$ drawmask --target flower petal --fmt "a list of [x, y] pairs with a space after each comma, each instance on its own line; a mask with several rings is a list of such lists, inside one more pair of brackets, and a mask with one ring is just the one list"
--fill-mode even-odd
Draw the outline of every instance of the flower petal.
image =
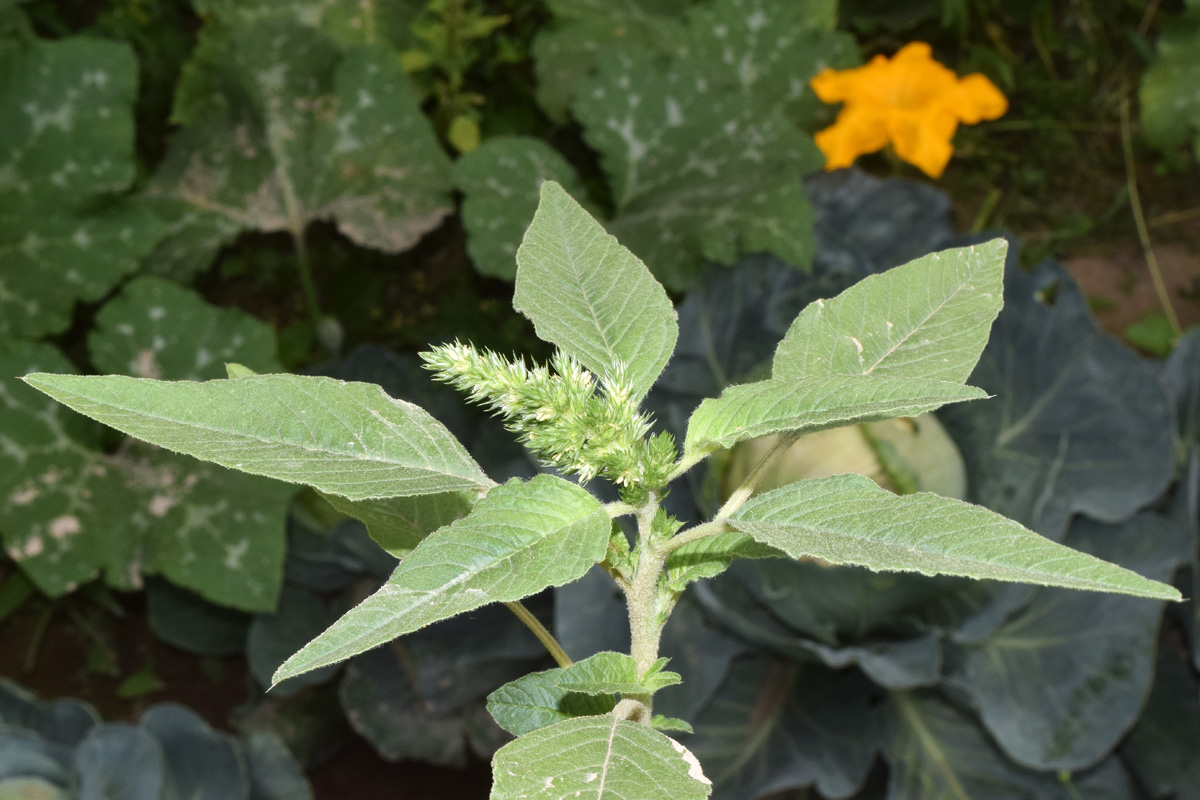
[[937, 178], [941, 176], [953, 152], [950, 142], [957, 127], [957, 121], [953, 114], [926, 110], [921, 112], [893, 113], [887, 117], [887, 133], [898, 157], [916, 166], [932, 178]]
[[836, 70], [827, 67], [811, 79], [809, 85], [820, 100], [825, 103], [845, 102], [862, 96], [864, 90], [878, 84], [888, 67], [888, 59], [884, 56], [878, 55], [865, 65], [859, 67], [842, 70]]
[[959, 119], [966, 124], [975, 124], [984, 119], [991, 120], [1002, 116], [1008, 110], [1008, 103], [1005, 97], [990, 79], [979, 72], [964, 77], [958, 81], [953, 102], [953, 107]]
[[814, 136], [814, 141], [826, 157], [826, 170], [850, 166], [858, 156], [880, 150], [888, 143], [888, 126], [884, 111], [875, 107], [853, 104], [845, 107], [839, 114], [834, 125], [819, 132]]

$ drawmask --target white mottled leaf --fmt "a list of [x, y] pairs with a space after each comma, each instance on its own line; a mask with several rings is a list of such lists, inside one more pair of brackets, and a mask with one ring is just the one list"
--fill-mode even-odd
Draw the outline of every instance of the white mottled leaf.
[[281, 666], [274, 676], [274, 682], [352, 657], [401, 635], [493, 602], [515, 601], [550, 587], [576, 580], [605, 556], [611, 521], [597, 500], [581, 488], [553, 476], [541, 475], [526, 483], [515, 480], [492, 489], [465, 518], [429, 535], [402, 561], [387, 583]]
[[567, 720], [532, 732], [501, 748], [493, 758], [493, 785], [489, 800], [704, 800], [711, 793], [711, 782], [706, 778], [698, 761], [684, 746], [650, 727], [604, 715]]
[[1002, 305], [1003, 276], [1007, 243], [999, 238], [983, 244], [934, 253], [888, 271], [868, 277], [830, 300], [818, 300], [805, 308], [790, 327], [775, 353], [773, 377], [783, 379], [800, 379], [812, 376], [845, 375], [869, 375], [963, 382], [969, 377], [987, 342], [989, 330]]
[[734, 528], [795, 558], [815, 557], [832, 563], [860, 565], [876, 571], [911, 571], [929, 575], [942, 574], [1118, 593], [1151, 598], [1180, 600], [1176, 589], [1099, 559], [1055, 543], [986, 508], [928, 493], [896, 496], [861, 475], [839, 475], [833, 477], [801, 481], [753, 498], [729, 520]]
[[574, 198], [586, 198], [585, 189], [575, 170], [560, 153], [542, 140], [524, 136], [503, 136], [489, 139], [456, 161], [453, 168], [454, 183], [464, 194], [461, 213], [468, 234], [467, 249], [474, 265], [481, 274], [512, 281], [516, 275], [518, 246], [537, 209], [542, 181], [551, 180], [561, 183]]
[[418, 406], [388, 397], [377, 385], [343, 382], [318, 376], [262, 375], [204, 382], [170, 382], [114, 376], [73, 376], [37, 374], [28, 376], [26, 382], [81, 413], [153, 444], [246, 472], [313, 486], [322, 491], [354, 499], [391, 497], [485, 488], [494, 485], [449, 431]]
[[623, 372], [633, 387], [633, 397], [639, 401], [658, 377], [673, 351], [678, 332], [675, 311], [665, 291], [638, 258], [604, 230], [559, 184], [549, 181], [542, 185], [539, 207], [517, 254], [518, 266], [513, 306], [532, 320], [539, 337], [578, 358], [583, 365], [600, 376]]
[[832, 375], [789, 380], [773, 379], [729, 387], [717, 398], [704, 400], [690, 418], [685, 443], [685, 454], [699, 454], [730, 446], [739, 441], [789, 431], [808, 433], [828, 428], [901, 416], [914, 416], [950, 403], [987, 397], [981, 390], [953, 382], [869, 376]]

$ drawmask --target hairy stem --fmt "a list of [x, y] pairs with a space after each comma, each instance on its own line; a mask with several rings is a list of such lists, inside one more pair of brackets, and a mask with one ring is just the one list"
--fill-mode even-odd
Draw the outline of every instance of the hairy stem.
[[[637, 512], [638, 529], [637, 560], [632, 579], [625, 591], [627, 600], [631, 637], [631, 655], [635, 660], [639, 675], [644, 675], [657, 659], [662, 630], [665, 622], [668, 598], [664, 596], [660, 581], [667, 553], [654, 540], [653, 523], [659, 507], [658, 497], [652, 491], [647, 501]], [[648, 724], [652, 707], [652, 694], [630, 695], [626, 698], [640, 704], [643, 710], [635, 719]]]
[[559, 666], [563, 668], [570, 667], [573, 663], [561, 645], [545, 626], [519, 601], [514, 601], [504, 603], [531, 631], [546, 648]]

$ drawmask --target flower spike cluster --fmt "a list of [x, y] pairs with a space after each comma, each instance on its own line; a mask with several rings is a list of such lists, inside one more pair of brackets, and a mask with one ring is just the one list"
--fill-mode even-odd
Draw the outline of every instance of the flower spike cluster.
[[495, 412], [532, 452], [569, 474], [577, 474], [584, 482], [601, 475], [622, 486], [623, 493], [635, 497], [664, 486], [677, 457], [673, 436], [665, 433], [648, 437], [652, 422], [639, 411], [623, 369], [598, 379], [571, 356], [557, 352], [549, 365], [527, 366], [523, 361], [510, 360], [487, 349], [482, 351], [457, 341], [420, 354], [437, 379], [466, 392], [469, 399]]
[[844, 70], [825, 69], [810, 80], [810, 86], [824, 103], [845, 103], [833, 126], [817, 133], [814, 140], [826, 157], [826, 170], [850, 166], [858, 156], [882, 150], [890, 141], [897, 155], [935, 179], [942, 174], [954, 150], [950, 142], [959, 123], [973, 124], [1002, 116], [1007, 110], [1007, 100], [995, 85], [983, 74], [972, 74], [962, 78], [932, 58], [930, 45], [915, 41], [901, 48], [891, 60], [881, 54], [862, 67]]

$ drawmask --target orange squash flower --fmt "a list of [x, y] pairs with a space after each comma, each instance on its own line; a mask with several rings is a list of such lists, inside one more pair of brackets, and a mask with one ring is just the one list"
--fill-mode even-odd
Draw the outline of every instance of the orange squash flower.
[[974, 124], [982, 120], [1000, 118], [1007, 110], [1007, 99], [986, 76], [976, 73], [960, 79], [953, 72], [933, 59], [930, 45], [916, 41], [901, 48], [891, 60], [881, 54], [862, 67], [837, 71], [827, 68], [809, 82], [819, 99], [827, 103], [845, 103], [833, 126], [816, 133], [815, 142], [827, 158], [826, 170], [850, 166], [858, 156], [883, 149], [890, 141], [897, 155], [934, 178], [940, 177], [954, 150], [950, 143], [959, 123]]

